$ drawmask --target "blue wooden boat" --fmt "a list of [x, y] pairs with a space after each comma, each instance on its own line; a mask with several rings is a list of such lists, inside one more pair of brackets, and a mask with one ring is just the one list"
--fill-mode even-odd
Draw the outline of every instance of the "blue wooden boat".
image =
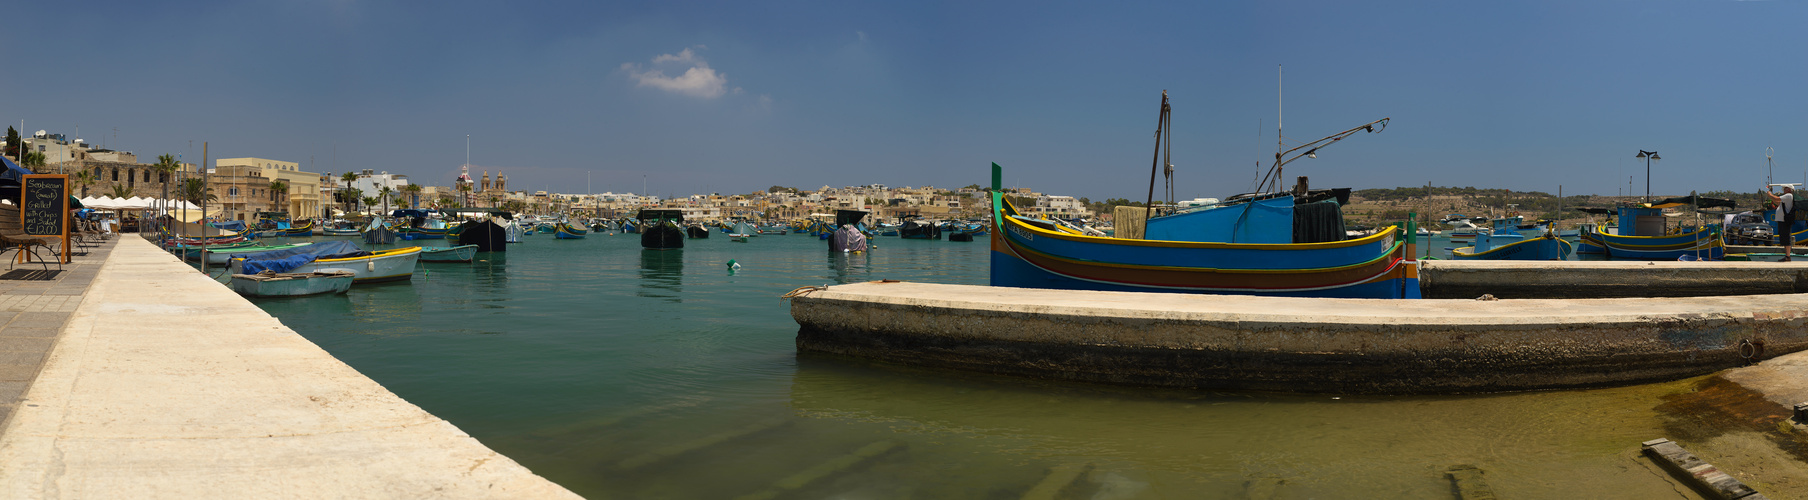
[[561, 222], [555, 225], [554, 235], [556, 239], [581, 239], [586, 237], [588, 231], [580, 226], [573, 225], [565, 222]]
[[1549, 232], [1533, 237], [1528, 237], [1520, 233], [1522, 216], [1493, 219], [1493, 231], [1477, 235], [1473, 246], [1454, 249], [1451, 255], [1458, 260], [1565, 260], [1574, 250], [1570, 243]]
[[314, 224], [312, 220], [304, 220], [293, 223], [289, 228], [283, 230], [283, 236], [290, 237], [299, 237], [312, 236], [314, 233]]
[[[1645, 260], [1676, 260], [1685, 255], [1708, 259], [1724, 258], [1725, 250], [1720, 224], [1706, 224], [1701, 227], [1673, 234], [1668, 228], [1662, 208], [1685, 205], [1671, 200], [1664, 202], [1618, 207], [1618, 234], [1608, 233], [1591, 224], [1581, 228], [1578, 253], [1603, 255], [1616, 259]], [[1724, 205], [1703, 203], [1698, 206], [1731, 206], [1731, 201], [1704, 199], [1700, 201], [1724, 202]]]
[[[1062, 225], [1023, 216], [1001, 195], [1002, 168], [993, 163], [993, 213], [991, 281], [992, 286], [1150, 292], [1177, 292], [1347, 298], [1419, 298], [1418, 264], [1413, 255], [1416, 243], [1411, 221], [1404, 233], [1397, 225], [1355, 240], [1314, 243], [1250, 243], [1107, 238], [1086, 235]], [[1265, 238], [1294, 233], [1289, 214], [1286, 226], [1261, 228], [1251, 227], [1205, 228], [1201, 232], [1260, 234]], [[1255, 208], [1232, 205], [1214, 210], [1251, 210]], [[1227, 211], [1202, 218], [1229, 217]], [[1166, 230], [1176, 234], [1183, 229], [1177, 226]]]

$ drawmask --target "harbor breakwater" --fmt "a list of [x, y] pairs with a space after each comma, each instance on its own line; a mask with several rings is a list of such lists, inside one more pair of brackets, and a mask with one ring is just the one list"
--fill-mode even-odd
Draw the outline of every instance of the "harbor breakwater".
[[1667, 380], [1702, 374], [1808, 348], [1808, 294], [1683, 298], [1479, 300], [1382, 300], [1290, 298], [1080, 291], [875, 282], [843, 285], [806, 292], [792, 299], [791, 313], [800, 326], [796, 341], [798, 351], [854, 356], [891, 362], [1058, 379], [1138, 385], [1317, 393], [1468, 393], [1605, 386]]

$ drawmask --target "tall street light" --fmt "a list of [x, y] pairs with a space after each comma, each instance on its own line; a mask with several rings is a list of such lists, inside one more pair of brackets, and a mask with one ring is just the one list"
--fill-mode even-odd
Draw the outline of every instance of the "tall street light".
[[1645, 197], [1645, 201], [1648, 202], [1650, 195], [1650, 166], [1652, 161], [1661, 159], [1657, 152], [1653, 151], [1649, 151], [1639, 150], [1639, 151], [1635, 158], [1642, 158], [1647, 160], [1647, 173], [1646, 177], [1647, 183], [1647, 188]]

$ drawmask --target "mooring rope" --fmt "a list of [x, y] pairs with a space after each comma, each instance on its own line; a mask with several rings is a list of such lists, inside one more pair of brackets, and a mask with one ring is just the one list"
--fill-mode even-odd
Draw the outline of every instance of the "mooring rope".
[[781, 300], [788, 300], [792, 298], [799, 297], [814, 291], [826, 290], [827, 286], [803, 286], [786, 293], [781, 296]]

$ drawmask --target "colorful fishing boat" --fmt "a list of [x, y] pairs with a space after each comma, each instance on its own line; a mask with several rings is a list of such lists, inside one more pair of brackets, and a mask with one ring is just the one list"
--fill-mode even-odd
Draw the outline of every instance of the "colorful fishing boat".
[[[291, 249], [289, 255], [282, 252], [270, 252], [251, 259], [235, 257], [230, 262], [230, 271], [235, 274], [255, 274], [245, 272], [248, 262], [258, 264], [250, 267], [262, 267], [277, 261], [300, 255], [316, 257], [310, 261], [296, 265], [285, 265], [286, 269], [273, 269], [280, 272], [304, 273], [343, 270], [355, 273], [354, 283], [359, 284], [393, 281], [405, 281], [411, 278], [422, 250], [421, 246], [407, 247], [371, 252], [359, 250], [348, 241], [334, 240], [312, 244], [320, 246], [309, 249]], [[326, 245], [330, 243], [343, 243], [351, 248]]]
[[419, 258], [419, 262], [471, 262], [480, 247], [477, 243], [450, 247], [423, 247]]
[[1636, 260], [1676, 260], [1686, 255], [1693, 258], [1720, 259], [1725, 256], [1725, 243], [1721, 239], [1721, 224], [1704, 224], [1696, 228], [1674, 231], [1670, 229], [1661, 209], [1689, 205], [1700, 207], [1734, 207], [1730, 200], [1690, 196], [1663, 200], [1659, 202], [1618, 207], [1618, 234], [1606, 232], [1591, 224], [1581, 227], [1578, 253], [1604, 255], [1610, 258]]
[[555, 225], [554, 235], [556, 239], [581, 239], [586, 237], [588, 231], [581, 226], [570, 224], [565, 222], [561, 222]]
[[1528, 237], [1520, 233], [1521, 216], [1493, 219], [1492, 231], [1477, 235], [1472, 246], [1453, 249], [1452, 256], [1458, 260], [1566, 260], [1574, 251], [1573, 245], [1548, 231], [1534, 237]]
[[[993, 215], [991, 277], [992, 286], [1150, 292], [1176, 292], [1346, 298], [1419, 298], [1418, 263], [1414, 257], [1416, 235], [1410, 220], [1404, 234], [1397, 225], [1354, 240], [1311, 243], [1238, 243], [1110, 238], [1085, 235], [1066, 226], [1024, 216], [1002, 196], [1002, 168], [993, 163]], [[1219, 232], [1295, 234], [1290, 223], [1285, 227], [1252, 227], [1218, 228]], [[1291, 196], [1276, 197], [1269, 207], [1291, 202]], [[1208, 210], [1246, 210], [1253, 207], [1230, 205]]]
[[289, 237], [301, 237], [312, 236], [314, 233], [314, 224], [312, 220], [305, 219], [293, 222], [289, 228], [282, 230], [282, 236]]

